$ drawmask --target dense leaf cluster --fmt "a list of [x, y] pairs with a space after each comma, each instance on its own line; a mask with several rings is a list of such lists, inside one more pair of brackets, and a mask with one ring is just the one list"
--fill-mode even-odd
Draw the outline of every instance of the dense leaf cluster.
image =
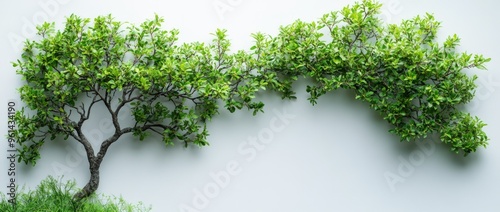
[[[230, 52], [230, 43], [224, 30], [217, 30], [211, 43], [177, 43], [178, 31], [161, 29], [163, 19], [158, 16], [139, 25], [126, 24], [115, 20], [110, 16], [101, 16], [91, 20], [73, 15], [68, 18], [63, 30], [56, 30], [54, 24], [46, 23], [38, 27], [40, 40], [27, 41], [22, 56], [14, 65], [27, 82], [19, 91], [22, 100], [33, 113], [23, 109], [15, 115], [18, 126], [15, 135], [20, 146], [19, 159], [27, 163], [35, 163], [40, 156], [39, 149], [48, 138], [53, 139], [58, 136], [71, 137], [85, 146], [90, 160], [100, 163], [109, 146], [125, 134], [130, 133], [143, 139], [150, 133], [160, 134], [167, 145], [177, 140], [202, 146], [207, 145], [206, 122], [218, 113], [220, 102], [231, 112], [244, 108], [257, 112], [262, 111], [264, 104], [254, 100], [256, 92], [267, 88], [281, 92], [284, 98], [295, 98], [292, 85], [300, 76], [310, 78], [315, 82], [306, 87], [313, 105], [321, 95], [339, 88], [355, 90], [357, 99], [367, 102], [393, 126], [391, 132], [408, 141], [423, 138], [433, 133], [439, 133], [442, 141], [450, 145], [453, 151], [468, 153], [475, 151], [478, 146], [487, 146], [487, 137], [481, 128], [486, 125], [477, 118], [458, 110], [457, 106], [468, 102], [474, 97], [475, 77], [468, 76], [461, 70], [471, 68], [485, 69], [484, 64], [490, 60], [482, 56], [456, 52], [459, 39], [455, 34], [441, 44], [436, 41], [436, 34], [440, 24], [429, 14], [404, 21], [400, 24], [383, 24], [378, 17], [381, 5], [375, 1], [365, 0], [324, 16], [316, 22], [297, 21], [281, 28], [278, 35], [252, 34], [256, 44], [247, 51]], [[115, 133], [103, 142], [98, 153], [94, 152], [82, 130], [96, 104], [104, 105], [112, 119]], [[125, 108], [129, 109], [136, 122], [129, 126], [119, 122], [118, 118]]]
[[[131, 25], [124, 28], [124, 23], [114, 21], [110, 15], [95, 18], [92, 26], [90, 20], [72, 15], [67, 20], [64, 30], [56, 32], [54, 24], [46, 23], [38, 28], [41, 41], [27, 41], [22, 58], [14, 64], [27, 83], [19, 89], [22, 100], [34, 114], [30, 115], [24, 109], [15, 115], [18, 126], [16, 133], [17, 140], [21, 147], [19, 156], [21, 161], [34, 163], [39, 156], [39, 150], [47, 138], [55, 139], [58, 135], [75, 138], [87, 148], [91, 148], [82, 130], [83, 125], [90, 117], [91, 112], [96, 104], [103, 104], [108, 111], [116, 129], [114, 135], [103, 143], [104, 153], [108, 146], [123, 134], [132, 133], [142, 140], [150, 133], [161, 134], [166, 144], [172, 144], [173, 140], [177, 139], [187, 144], [192, 143], [202, 146], [207, 145], [205, 121], [210, 120], [218, 111], [218, 100], [224, 102], [227, 109], [233, 112], [237, 109], [247, 108], [253, 110], [254, 114], [262, 110], [264, 103], [252, 101], [256, 91], [267, 86], [272, 75], [252, 73], [256, 66], [256, 59], [242, 51], [234, 53], [229, 52], [230, 43], [224, 30], [215, 31], [213, 43], [208, 44], [196, 42], [192, 43], [176, 44], [178, 30], [161, 30], [162, 17], [156, 17], [137, 26]], [[122, 126], [118, 118], [125, 108], [129, 108], [136, 122], [133, 126]]]
[[435, 40], [440, 23], [430, 14], [404, 21], [400, 24], [392, 24], [384, 25], [378, 17], [382, 5], [373, 1], [366, 0], [344, 8], [340, 11], [324, 15], [319, 21], [307, 23], [300, 20], [281, 28], [277, 36], [257, 34], [256, 39], [257, 46], [266, 46], [258, 49], [265, 58], [266, 63], [262, 68], [275, 72], [284, 85], [284, 97], [292, 95], [291, 85], [298, 77], [302, 76], [313, 79], [314, 83], [307, 86], [307, 91], [310, 95], [309, 101], [314, 104], [321, 95], [339, 88], [355, 90], [357, 99], [370, 103], [371, 108], [380, 113], [394, 128], [390, 131], [407, 141], [423, 138], [433, 133], [439, 133], [442, 141], [452, 146], [452, 151], [468, 153], [473, 152], [480, 146], [486, 146], [488, 138], [481, 128], [486, 125], [476, 117], [458, 110], [456, 106], [470, 102], [474, 95], [476, 76], [469, 77], [461, 70], [473, 68], [485, 69], [484, 63], [489, 62], [489, 58], [455, 51], [460, 39], [455, 35], [448, 37], [442, 45]]

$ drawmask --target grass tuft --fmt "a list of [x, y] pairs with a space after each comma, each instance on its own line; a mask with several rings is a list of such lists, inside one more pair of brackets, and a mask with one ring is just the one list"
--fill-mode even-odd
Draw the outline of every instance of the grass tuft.
[[41, 182], [35, 190], [25, 192], [23, 188], [16, 194], [16, 204], [14, 205], [8, 202], [8, 200], [3, 194], [0, 203], [0, 211], [5, 212], [144, 212], [151, 211], [151, 206], [147, 207], [141, 202], [137, 204], [132, 204], [128, 203], [122, 198], [113, 197], [102, 195], [94, 195], [79, 202], [77, 202], [71, 197], [78, 191], [75, 180], [65, 182], [67, 183], [62, 183], [51, 176]]

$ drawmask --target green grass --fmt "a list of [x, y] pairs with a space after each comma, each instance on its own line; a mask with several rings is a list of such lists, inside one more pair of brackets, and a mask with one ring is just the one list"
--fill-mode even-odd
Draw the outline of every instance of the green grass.
[[47, 179], [43, 180], [35, 190], [26, 192], [22, 190], [17, 193], [15, 206], [9, 203], [7, 198], [3, 194], [0, 204], [0, 211], [5, 212], [88, 212], [140, 212], [151, 211], [151, 207], [147, 207], [140, 203], [136, 204], [136, 205], [128, 203], [121, 198], [112, 197], [101, 195], [94, 195], [79, 202], [74, 201], [72, 198], [73, 194], [78, 190], [75, 181], [69, 181], [65, 183], [61, 183], [52, 177], [48, 177]]

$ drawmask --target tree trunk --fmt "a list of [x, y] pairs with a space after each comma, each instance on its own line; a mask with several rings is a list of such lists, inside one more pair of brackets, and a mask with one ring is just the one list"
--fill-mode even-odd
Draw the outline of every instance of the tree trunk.
[[90, 162], [89, 168], [90, 170], [90, 177], [89, 181], [82, 190], [76, 193], [73, 198], [77, 201], [81, 200], [88, 197], [94, 193], [97, 189], [99, 185], [99, 177], [100, 179], [99, 172], [100, 162], [97, 162], [97, 160], [88, 161]]
[[87, 155], [88, 163], [89, 161], [90, 178], [88, 182], [83, 189], [76, 193], [73, 197], [74, 201], [79, 201], [90, 196], [90, 195], [94, 194], [97, 189], [99, 185], [99, 180], [100, 178], [99, 171], [101, 163], [108, 149], [111, 144], [118, 140], [119, 137], [126, 132], [119, 130], [119, 124], [117, 124], [117, 119], [115, 115], [113, 118], [117, 130], [113, 136], [105, 140], [101, 145], [101, 147], [97, 155], [94, 155], [94, 151], [91, 145], [79, 129], [78, 133], [81, 139], [81, 142], [85, 148]]

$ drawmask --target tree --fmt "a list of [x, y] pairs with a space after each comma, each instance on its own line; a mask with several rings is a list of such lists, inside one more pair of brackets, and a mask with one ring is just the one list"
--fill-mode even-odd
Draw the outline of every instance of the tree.
[[[15, 136], [19, 145], [19, 161], [35, 164], [40, 155], [39, 150], [46, 140], [61, 136], [65, 139], [71, 138], [83, 145], [86, 151], [91, 175], [89, 182], [75, 197], [84, 198], [96, 190], [99, 183], [99, 167], [109, 147], [125, 134], [131, 133], [142, 140], [150, 133], [160, 134], [166, 144], [171, 145], [177, 140], [187, 145], [191, 143], [201, 146], [208, 145], [206, 124], [218, 111], [220, 101], [231, 112], [244, 108], [252, 109], [254, 114], [263, 110], [264, 103], [253, 100], [257, 91], [268, 88], [280, 92], [283, 98], [295, 99], [292, 84], [302, 76], [312, 79], [314, 83], [306, 87], [310, 95], [309, 101], [314, 105], [321, 95], [337, 89], [353, 89], [356, 93], [356, 98], [366, 102], [394, 127], [391, 132], [408, 141], [421, 139], [433, 133], [439, 133], [442, 141], [450, 145], [453, 151], [467, 155], [481, 146], [486, 147], [488, 138], [482, 128], [486, 125], [479, 119], [459, 110], [458, 106], [473, 99], [476, 76], [469, 77], [461, 70], [473, 68], [485, 69], [484, 64], [491, 59], [482, 56], [456, 52], [460, 40], [456, 35], [450, 36], [442, 45], [435, 40], [440, 23], [430, 14], [394, 24], [384, 25], [378, 17], [381, 4], [370, 0], [364, 0], [340, 11], [326, 14], [318, 21], [308, 23], [299, 20], [292, 24], [281, 27], [278, 36], [254, 33], [255, 45], [248, 51], [229, 52], [230, 43], [224, 30], [217, 30], [213, 42], [208, 45], [199, 42], [176, 45], [178, 31], [160, 29], [163, 20], [157, 17], [138, 26], [130, 25], [124, 29], [123, 23], [117, 22], [110, 16], [95, 18], [93, 26], [89, 26], [90, 20], [73, 15], [68, 18], [64, 30], [56, 32], [54, 24], [46, 23], [38, 27], [41, 41], [27, 41], [22, 58], [13, 64], [28, 83], [19, 89], [22, 101], [26, 103], [28, 110], [23, 109], [14, 116], [18, 124]], [[103, 104], [112, 120], [115, 131], [112, 136], [103, 141], [98, 152], [93, 149], [82, 130], [96, 104]], [[128, 107], [136, 123], [129, 125], [119, 122], [118, 117]]]
[[[137, 26], [129, 25], [124, 30], [124, 24], [113, 20], [111, 16], [102, 16], [95, 18], [92, 26], [90, 20], [72, 15], [67, 19], [64, 29], [56, 32], [54, 23], [46, 23], [37, 27], [41, 40], [26, 42], [22, 59], [13, 64], [27, 82], [19, 90], [22, 101], [26, 103], [27, 109], [23, 108], [14, 116], [19, 128], [14, 132], [19, 146], [18, 160], [34, 165], [40, 157], [40, 149], [48, 139], [55, 140], [58, 136], [79, 142], [85, 148], [90, 171], [90, 180], [82, 190], [74, 196], [78, 199], [83, 199], [97, 190], [99, 183], [99, 169], [109, 147], [125, 134], [131, 133], [142, 140], [152, 133], [161, 135], [166, 145], [173, 145], [175, 140], [183, 142], [186, 146], [191, 143], [200, 146], [208, 145], [206, 123], [218, 113], [219, 103], [223, 102], [230, 112], [246, 107], [256, 113], [265, 105], [261, 102], [254, 102], [255, 92], [267, 85], [268, 78], [273, 78], [272, 74], [251, 72], [255, 69], [256, 60], [243, 51], [232, 54], [228, 52], [230, 45], [224, 30], [219, 30], [214, 34], [215, 38], [211, 44], [197, 43], [176, 44], [178, 30], [169, 31], [161, 29], [162, 18], [156, 17]], [[82, 129], [90, 118], [93, 110], [98, 103], [104, 105], [114, 126], [114, 134], [103, 141], [98, 150], [94, 149]], [[132, 124], [120, 123], [118, 118], [121, 113], [130, 113], [136, 121]]]
[[[261, 34], [255, 35], [257, 44], [265, 47], [261, 50], [265, 63], [263, 68], [276, 72], [277, 80], [283, 83], [284, 98], [294, 94], [290, 86], [301, 76], [311, 78], [315, 83], [307, 86], [307, 91], [310, 95], [309, 101], [314, 105], [321, 95], [340, 88], [355, 90], [357, 99], [370, 103], [371, 108], [379, 112], [393, 127], [391, 132], [401, 137], [401, 140], [412, 141], [423, 138], [433, 133], [439, 133], [442, 141], [451, 146], [451, 151], [468, 153], [473, 152], [480, 146], [486, 147], [488, 138], [482, 128], [486, 125], [478, 118], [458, 110], [457, 106], [468, 102], [474, 97], [475, 82], [476, 76], [469, 77], [461, 70], [474, 68], [485, 69], [484, 64], [491, 60], [482, 56], [465, 53], [458, 53], [456, 49], [460, 40], [457, 35], [450, 36], [441, 45], [435, 40], [440, 23], [430, 14], [404, 21], [400, 24], [383, 25], [377, 16], [380, 12], [381, 4], [370, 0], [364, 0], [351, 6], [346, 6], [340, 11], [326, 14], [318, 21], [307, 23], [299, 20], [292, 24], [282, 27], [276, 37]], [[326, 37], [322, 32], [328, 32]]]

